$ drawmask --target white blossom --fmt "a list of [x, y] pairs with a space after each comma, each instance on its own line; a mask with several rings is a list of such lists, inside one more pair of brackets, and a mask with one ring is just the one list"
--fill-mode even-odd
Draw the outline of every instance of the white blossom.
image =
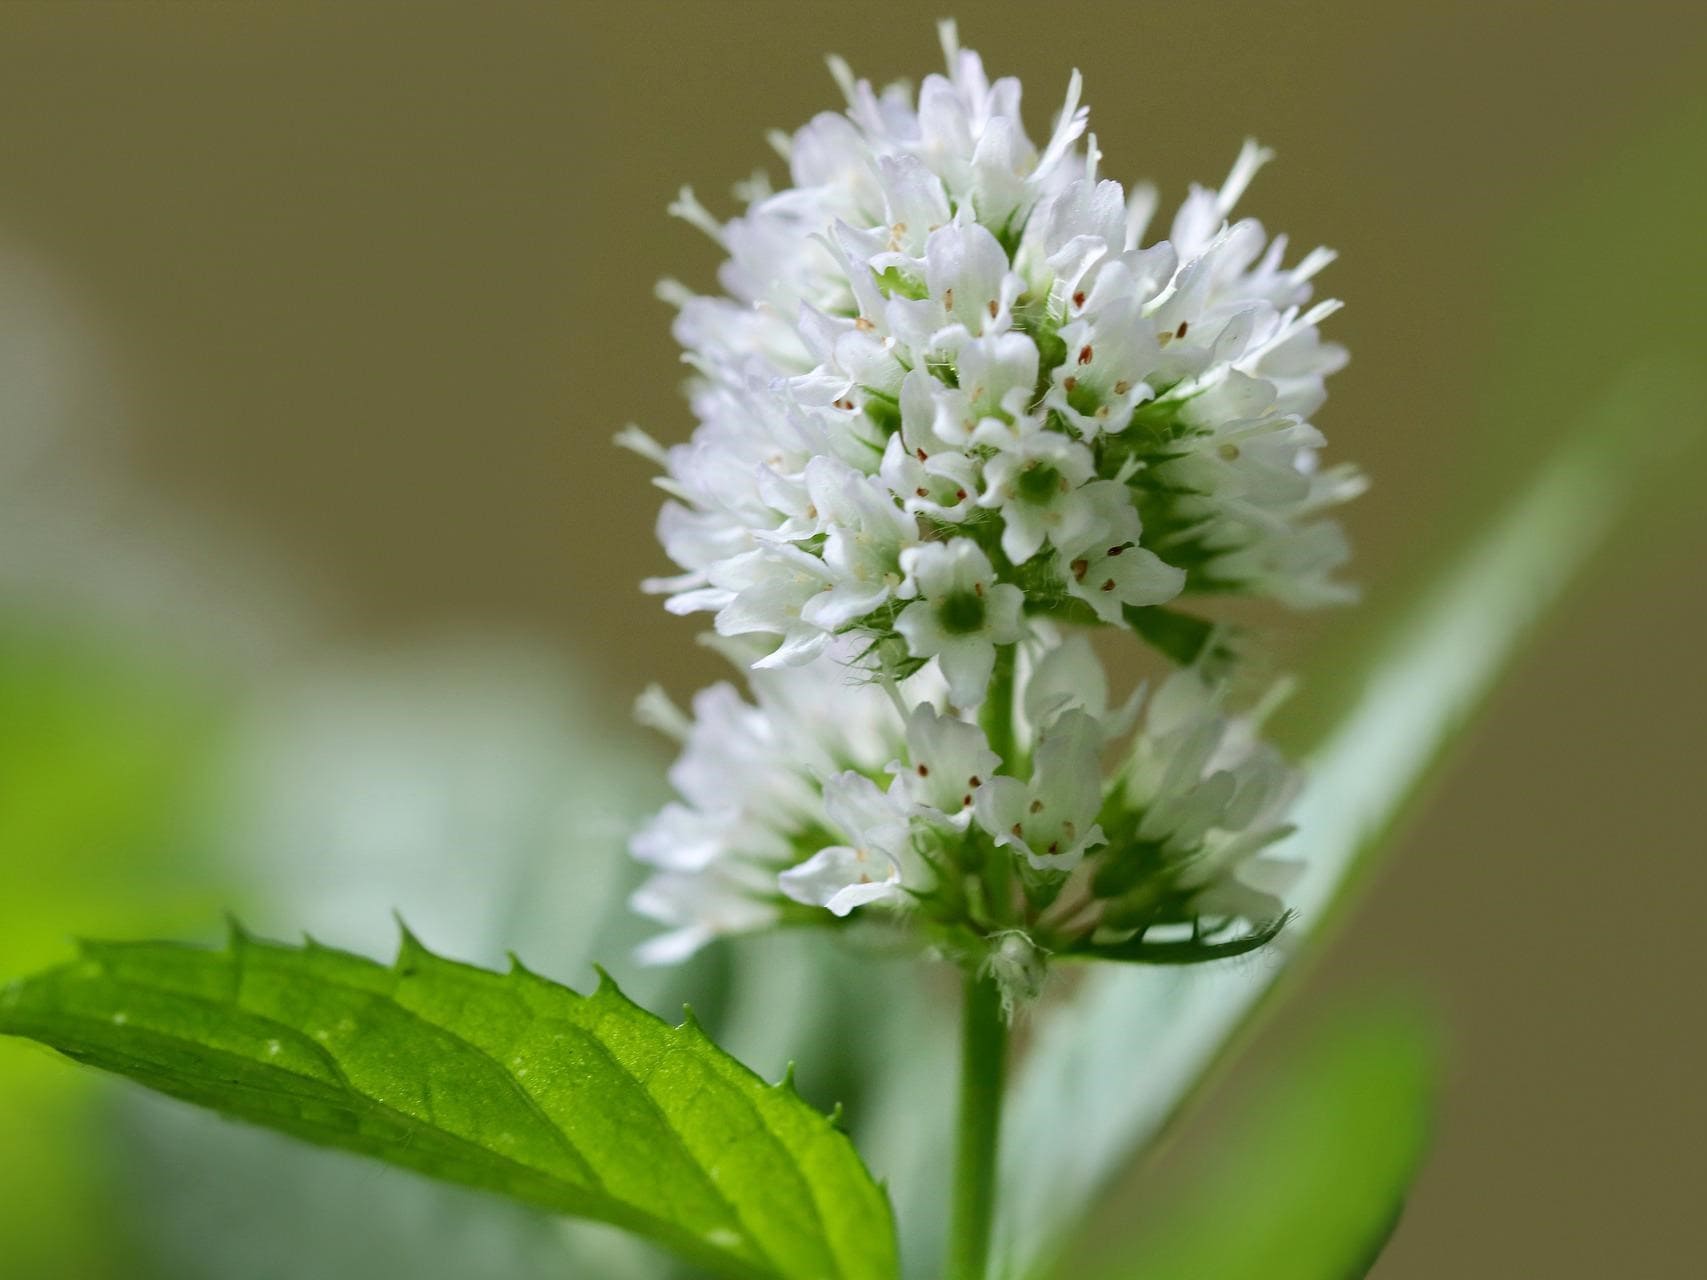
[[[683, 750], [669, 774], [679, 796], [633, 837], [632, 851], [657, 872], [633, 898], [636, 908], [671, 927], [643, 953], [650, 960], [677, 958], [719, 934], [768, 927], [789, 911], [821, 909], [841, 918], [862, 910], [933, 912], [944, 901], [943, 868], [983, 865], [991, 848], [1013, 859], [1028, 883], [1081, 885], [1061, 897], [1078, 905], [1073, 928], [1062, 934], [1046, 913], [1033, 928], [1034, 945], [1056, 951], [1142, 933], [1132, 902], [1260, 926], [1281, 916], [1279, 896], [1295, 868], [1264, 854], [1286, 827], [1298, 776], [1256, 735], [1257, 719], [1224, 713], [1221, 690], [1190, 670], [1173, 674], [1145, 704], [1142, 689], [1117, 699], [1085, 635], [1044, 632], [1023, 644], [1014, 695], [1015, 757], [1004, 761], [932, 665], [890, 690], [840, 648], [805, 666], [752, 671], [753, 702], [724, 683], [698, 695], [689, 721], [653, 692], [646, 696], [646, 717], [683, 737]], [[1123, 768], [1107, 776], [1101, 762], [1113, 743], [1125, 743]]]
[[1218, 691], [1192, 672], [1182, 670], [1163, 683], [1149, 703], [1125, 774], [1126, 799], [1143, 814], [1135, 834], [1182, 867], [1182, 884], [1213, 890], [1222, 903], [1236, 903], [1246, 919], [1273, 918], [1281, 913], [1278, 890], [1290, 883], [1297, 866], [1258, 855], [1293, 829], [1286, 820], [1302, 780], [1274, 748], [1257, 737], [1258, 718], [1226, 715], [1218, 706]]
[[681, 574], [652, 581], [676, 613], [714, 612], [720, 633], [772, 636], [770, 664], [810, 661], [836, 633], [892, 640], [902, 618], [900, 556], [955, 529], [998, 564], [994, 585], [1025, 586], [1038, 614], [1087, 607], [1105, 624], [1193, 589], [1263, 594], [1300, 607], [1343, 598], [1344, 539], [1323, 514], [1359, 491], [1355, 471], [1316, 465], [1324, 437], [1310, 421], [1345, 353], [1317, 333], [1337, 303], [1311, 303], [1312, 279], [1333, 257], [1320, 249], [1287, 266], [1285, 240], [1233, 212], [1270, 153], [1247, 142], [1220, 188], [1192, 188], [1163, 239], [1145, 245], [1155, 193], [1101, 177], [1076, 74], [1045, 143], [1033, 144], [1021, 119], [1019, 82], [987, 79], [981, 61], [944, 28], [948, 73], [880, 92], [836, 63], [847, 107], [818, 115], [786, 141], [790, 186], [748, 185], [746, 210], [722, 222], [688, 192], [673, 208], [707, 232], [727, 256], [718, 276], [726, 296], [702, 298], [669, 286], [693, 380], [694, 440], [662, 453], [670, 499], [658, 532]]
[[722, 683], [696, 697], [691, 718], [649, 693], [643, 716], [682, 741], [670, 802], [631, 840], [633, 855], [653, 869], [633, 904], [669, 929], [645, 948], [648, 960], [679, 959], [714, 937], [803, 920], [890, 920], [997, 978], [1007, 1000], [1034, 995], [1055, 953], [1144, 959], [1152, 928], [1185, 932], [1190, 948], [1244, 926], [1235, 946], [1272, 935], [1292, 867], [1266, 852], [1285, 831], [1298, 776], [1256, 733], [1260, 716], [1224, 712], [1225, 685], [1192, 667], [1118, 698], [1082, 627], [1155, 635], [1183, 620], [1151, 611], [1193, 592], [1245, 593], [1301, 608], [1345, 599], [1346, 540], [1329, 513], [1363, 488], [1353, 468], [1319, 464], [1326, 438], [1312, 420], [1346, 354], [1318, 331], [1339, 304], [1313, 299], [1314, 278], [1334, 257], [1318, 248], [1289, 266], [1287, 241], [1234, 212], [1271, 153], [1247, 141], [1219, 187], [1194, 187], [1156, 239], [1157, 192], [1104, 178], [1076, 72], [1041, 146], [1022, 124], [1018, 80], [993, 80], [944, 24], [946, 73], [880, 90], [831, 61], [846, 104], [779, 140], [789, 181], [745, 183], [743, 211], [723, 221], [686, 190], [672, 207], [721, 248], [717, 297], [662, 284], [691, 373], [692, 439], [667, 449], [632, 426], [618, 440], [662, 467], [658, 537], [678, 572], [646, 583], [674, 614], [710, 614], [721, 645], [745, 666], [751, 699]]
[[824, 813], [832, 828], [849, 840], [850, 844], [825, 846], [802, 863], [781, 873], [777, 880], [784, 893], [798, 902], [824, 907], [835, 915], [845, 916], [858, 906], [901, 897], [906, 867], [911, 861], [909, 820], [906, 810], [868, 778], [849, 771], [826, 781], [823, 787]]
[[1072, 709], [1057, 714], [1041, 733], [1029, 781], [1009, 776], [997, 777], [979, 792], [976, 803], [977, 822], [1002, 847], [1010, 847], [1022, 855], [1035, 870], [1071, 871], [1088, 850], [1104, 843], [1106, 838], [1096, 820], [1102, 801], [1102, 779], [1099, 757], [1104, 736], [1098, 723], [1083, 710]]
[[[749, 677], [755, 701], [745, 701], [730, 683], [715, 685], [696, 696], [681, 752], [668, 775], [677, 797], [631, 837], [631, 853], [656, 871], [631, 900], [636, 911], [678, 928], [677, 945], [700, 945], [719, 934], [763, 927], [777, 920], [777, 876], [800, 860], [803, 836], [824, 826], [823, 779], [852, 768], [882, 777], [886, 764], [904, 751], [903, 727], [892, 702], [877, 686], [859, 679], [832, 656], [811, 665], [756, 672]], [[646, 694], [648, 718], [675, 723], [656, 691]], [[935, 692], [927, 676], [913, 683], [923, 697]], [[704, 891], [705, 912], [695, 914], [695, 885]], [[736, 910], [736, 898], [753, 906]]]
[[1076, 545], [1100, 519], [1085, 485], [1095, 473], [1095, 460], [1087, 447], [1058, 433], [1035, 431], [992, 457], [985, 465], [985, 488], [978, 505], [1000, 510], [1003, 516], [1002, 551], [1013, 564], [1023, 564], [1048, 540], [1058, 547]]
[[1165, 603], [1178, 593], [1185, 578], [1184, 572], [1162, 561], [1155, 553], [1139, 545], [1141, 521], [1116, 481], [1099, 481], [1086, 485], [1081, 493], [1084, 515], [1071, 538], [1060, 547], [1059, 559], [1065, 564], [1064, 582], [1068, 591], [1086, 602], [1103, 622], [1118, 625], [1124, 621], [1123, 609]]
[[930, 702], [922, 702], [914, 707], [906, 726], [907, 759], [890, 762], [889, 770], [898, 776], [901, 792], [912, 804], [914, 814], [963, 830], [970, 821], [975, 795], [995, 773], [1001, 762], [978, 725], [941, 713]]
[[755, 931], [774, 925], [779, 913], [761, 897], [744, 890], [738, 879], [738, 865], [699, 875], [660, 873], [649, 878], [630, 898], [631, 907], [639, 914], [673, 927], [643, 943], [635, 954], [642, 964], [670, 964], [684, 961], [718, 936]]
[[1021, 612], [1024, 597], [1017, 586], [996, 583], [993, 565], [974, 541], [958, 537], [949, 543], [927, 543], [903, 551], [900, 562], [906, 576], [899, 595], [912, 600], [895, 619], [895, 626], [916, 658], [937, 658], [954, 702], [966, 708], [982, 702], [994, 666], [996, 645], [1014, 644], [1023, 634]]

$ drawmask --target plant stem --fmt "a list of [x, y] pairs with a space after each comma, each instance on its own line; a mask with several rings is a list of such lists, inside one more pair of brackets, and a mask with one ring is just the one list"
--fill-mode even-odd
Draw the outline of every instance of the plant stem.
[[1014, 773], [1017, 769], [1014, 717], [1016, 645], [996, 646], [994, 667], [980, 718], [990, 749], [1000, 758], [1004, 772]]
[[1007, 1028], [996, 983], [970, 969], [965, 977], [961, 1050], [961, 1083], [947, 1280], [986, 1280], [996, 1187], [996, 1168], [1005, 1068]]
[[[980, 722], [990, 748], [999, 758], [1001, 772], [1018, 775], [1014, 702], [1015, 688], [1016, 645], [1005, 645], [996, 647], [996, 658], [987, 694], [980, 715]], [[1008, 927], [1014, 908], [1011, 851], [991, 845], [982, 876], [987, 909], [995, 927]]]

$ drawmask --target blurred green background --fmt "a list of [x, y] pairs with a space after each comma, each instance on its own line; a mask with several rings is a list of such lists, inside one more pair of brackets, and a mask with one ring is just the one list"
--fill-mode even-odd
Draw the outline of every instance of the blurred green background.
[[[622, 826], [658, 794], [663, 749], [626, 725], [627, 701], [650, 678], [682, 695], [723, 672], [635, 583], [660, 567], [648, 466], [608, 445], [629, 420], [673, 441], [689, 429], [658, 276], [711, 286], [715, 250], [662, 210], [683, 182], [724, 215], [731, 183], [774, 161], [762, 134], [838, 103], [820, 57], [833, 49], [878, 81], [936, 69], [935, 12], [901, 6], [14, 3], [0, 20], [0, 975], [58, 960], [72, 934], [206, 932], [227, 904], [278, 932], [307, 924], [336, 941], [382, 949], [397, 905], [432, 944], [481, 960], [518, 941], [566, 979], [591, 946], [612, 960], [637, 932], [621, 921], [594, 935], [586, 906], [619, 877]], [[1221, 176], [1247, 133], [1279, 150], [1247, 201], [1268, 226], [1342, 251], [1322, 284], [1350, 305], [1329, 327], [1355, 354], [1320, 418], [1336, 456], [1362, 462], [1376, 486], [1347, 516], [1374, 611], [1643, 355], [1702, 360], [1707, 290], [1707, 21], [1688, 3], [1319, 3], [961, 6], [962, 35], [996, 73], [1023, 76], [1035, 136], [1077, 65], [1111, 176], [1155, 179], [1167, 200]], [[1504, 690], [1295, 1004], [1325, 1008], [1375, 984], [1418, 987], [1445, 1011], [1453, 1044], [1436, 1147], [1378, 1277], [1680, 1275], [1707, 1247], [1696, 1199], [1707, 1171], [1707, 1109], [1699, 1090], [1704, 845], [1699, 811], [1707, 701], [1707, 532], [1696, 471], [1681, 466]], [[276, 1153], [283, 1145], [140, 1103], [23, 1046], [0, 1043], [0, 1268], [19, 1277], [172, 1275], [553, 1274], [555, 1236], [531, 1218], [485, 1214], [445, 1238], [443, 1205], [397, 1173]], [[1103, 1215], [1108, 1235], [1215, 1142], [1218, 1117], [1294, 1036], [1292, 1015], [1271, 1019], [1156, 1167], [1136, 1176]], [[1330, 674], [1352, 618], [1278, 618], [1286, 661]], [[745, 956], [640, 990], [716, 1002]], [[622, 1275], [622, 1247], [582, 1243], [585, 1274]], [[274, 1158], [297, 1179], [281, 1201]]]

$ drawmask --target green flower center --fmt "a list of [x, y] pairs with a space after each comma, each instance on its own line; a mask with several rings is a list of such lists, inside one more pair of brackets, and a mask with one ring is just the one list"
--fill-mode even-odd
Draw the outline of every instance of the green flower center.
[[981, 595], [973, 591], [960, 591], [945, 597], [937, 607], [939, 621], [944, 630], [951, 634], [960, 635], [975, 633], [983, 629], [986, 618], [986, 604]]
[[1045, 505], [1051, 502], [1060, 494], [1061, 476], [1056, 468], [1048, 464], [1038, 463], [1029, 466], [1020, 472], [1015, 483], [1016, 494], [1023, 500], [1034, 505]]

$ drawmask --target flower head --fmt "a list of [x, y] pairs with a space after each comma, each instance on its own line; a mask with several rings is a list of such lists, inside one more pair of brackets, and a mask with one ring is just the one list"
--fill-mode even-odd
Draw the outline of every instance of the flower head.
[[[1284, 914], [1275, 893], [1293, 867], [1264, 853], [1281, 836], [1298, 777], [1256, 734], [1255, 722], [1220, 710], [1221, 691], [1190, 671], [1169, 677], [1137, 718], [1142, 694], [1111, 703], [1107, 674], [1082, 638], [1029, 640], [1013, 696], [1019, 731], [1005, 760], [932, 670], [921, 671], [888, 696], [874, 683], [852, 681], [846, 653], [804, 666], [754, 673], [755, 705], [722, 684], [702, 694], [672, 777], [681, 796], [633, 838], [633, 853], [659, 870], [636, 895], [635, 907], [676, 929], [651, 945], [651, 958], [673, 958], [721, 933], [750, 931], [819, 908], [840, 919], [872, 911], [918, 918], [944, 945], [975, 950], [974, 939], [1019, 930], [1033, 951], [1063, 954], [1140, 949], [1149, 932], [1179, 925], [1211, 938], [1240, 924], [1260, 929]], [[968, 897], [966, 875], [1005, 857], [1017, 871], [1001, 902]], [[1112, 744], [1126, 764], [1107, 777], [1100, 760]]]
[[1018, 81], [991, 80], [945, 26], [948, 74], [928, 76], [915, 95], [898, 86], [880, 92], [840, 69], [846, 112], [820, 114], [787, 141], [791, 187], [753, 191], [744, 213], [720, 223], [688, 194], [677, 206], [725, 249], [722, 298], [669, 293], [681, 307], [676, 330], [696, 371], [694, 441], [663, 454], [671, 495], [660, 530], [682, 574], [655, 582], [676, 612], [713, 611], [722, 634], [770, 634], [775, 664], [813, 659], [827, 636], [854, 631], [878, 643], [900, 632], [907, 552], [957, 538], [975, 545], [993, 566], [993, 581], [1023, 590], [1026, 615], [1127, 625], [1126, 614], [1192, 591], [1242, 591], [1302, 606], [1340, 598], [1345, 541], [1321, 513], [1359, 491], [1356, 473], [1315, 464], [1324, 439], [1309, 419], [1345, 354], [1316, 331], [1337, 303], [1310, 304], [1312, 279], [1333, 257], [1323, 249], [1285, 266], [1285, 242], [1232, 212], [1270, 152], [1248, 143], [1220, 188], [1194, 188], [1163, 239], [1145, 244], [1154, 196], [1102, 177], [1076, 75], [1045, 142], [1035, 145], [1021, 122]]
[[652, 954], [677, 955], [713, 936], [794, 920], [901, 920], [965, 963], [997, 974], [1008, 995], [1036, 990], [1047, 955], [1198, 958], [1261, 943], [1278, 925], [1287, 866], [1266, 851], [1284, 833], [1297, 775], [1255, 735], [1255, 718], [1225, 713], [1222, 675], [1193, 667], [1120, 701], [1078, 627], [1104, 627], [1148, 637], [1181, 621], [1158, 609], [1187, 594], [1238, 592], [1301, 607], [1344, 598], [1345, 539], [1326, 514], [1362, 487], [1354, 470], [1317, 464], [1325, 439], [1311, 420], [1345, 354], [1317, 331], [1338, 304], [1312, 300], [1313, 278], [1334, 256], [1321, 248], [1288, 265], [1286, 240], [1233, 213], [1270, 152], [1247, 142], [1218, 188], [1194, 187], [1161, 236], [1151, 236], [1155, 193], [1104, 178], [1076, 72], [1041, 142], [1022, 124], [1018, 81], [990, 78], [945, 23], [946, 73], [880, 90], [831, 61], [846, 102], [781, 140], [789, 185], [746, 184], [744, 211], [722, 222], [685, 190], [673, 210], [708, 232], [725, 254], [718, 297], [663, 285], [692, 369], [693, 438], [667, 451], [635, 428], [621, 439], [664, 466], [660, 541], [681, 572], [648, 583], [676, 614], [709, 613], [720, 636], [740, 638], [754, 701], [724, 684], [700, 696], [672, 777], [680, 796], [633, 839], [634, 854], [656, 869], [635, 904], [671, 927]]

